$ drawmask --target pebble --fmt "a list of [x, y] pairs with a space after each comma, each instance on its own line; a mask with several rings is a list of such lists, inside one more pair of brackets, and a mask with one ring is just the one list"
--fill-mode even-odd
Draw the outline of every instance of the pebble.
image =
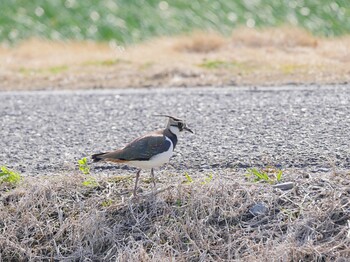
[[257, 203], [250, 208], [249, 211], [252, 215], [257, 216], [262, 215], [266, 215], [268, 212], [268, 208], [264, 203], [258, 202], [260, 203]]

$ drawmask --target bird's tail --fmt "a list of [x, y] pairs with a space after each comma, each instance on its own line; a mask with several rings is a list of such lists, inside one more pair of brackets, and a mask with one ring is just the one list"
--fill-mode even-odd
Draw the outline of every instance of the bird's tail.
[[100, 157], [106, 153], [97, 153], [99, 154], [94, 154], [90, 157], [92, 158], [93, 162], [98, 162], [104, 159], [102, 158], [104, 157]]

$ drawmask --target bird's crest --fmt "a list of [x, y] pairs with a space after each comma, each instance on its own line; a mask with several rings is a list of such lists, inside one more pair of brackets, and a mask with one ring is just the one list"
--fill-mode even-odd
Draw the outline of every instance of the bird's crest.
[[175, 121], [183, 121], [183, 120], [173, 116], [165, 114], [157, 114], [153, 116], [167, 117], [173, 119]]

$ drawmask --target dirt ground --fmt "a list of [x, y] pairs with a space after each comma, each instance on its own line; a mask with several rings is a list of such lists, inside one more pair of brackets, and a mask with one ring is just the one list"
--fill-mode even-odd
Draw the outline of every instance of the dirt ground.
[[251, 29], [236, 29], [230, 37], [223, 37], [215, 33], [195, 32], [189, 35], [174, 37], [165, 37], [151, 40], [142, 44], [126, 47], [119, 46], [113, 43], [69, 42], [49, 42], [45, 40], [30, 39], [14, 47], [0, 46], [0, 53], [0, 91], [9, 90], [75, 89], [110, 88], [145, 87], [166, 87], [246, 85], [323, 84], [344, 84], [350, 82], [350, 36], [328, 39], [313, 36], [307, 32], [296, 28], [283, 27], [276, 29], [255, 30]]

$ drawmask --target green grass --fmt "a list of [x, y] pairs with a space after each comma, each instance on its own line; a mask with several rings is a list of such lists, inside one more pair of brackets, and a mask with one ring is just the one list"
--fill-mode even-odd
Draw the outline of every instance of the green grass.
[[71, 39], [82, 40], [112, 41], [123, 44], [128, 43], [134, 43], [148, 39], [153, 36], [166, 35], [172, 35], [191, 31], [195, 29], [211, 29], [228, 35], [233, 28], [242, 25], [253, 27], [278, 26], [285, 23], [303, 27], [317, 35], [330, 36], [341, 35], [350, 32], [350, 0], [318, 0], [296, 1], [286, 0], [278, 1], [270, 0], [262, 1], [252, 0], [248, 1], [240, 0], [221, 0], [217, 1], [205, 0], [188, 1], [184, 0], [165, 1], [155, 0], [103, 0], [99, 1], [89, 0], [82, 1], [72, 0], [50, 0], [46, 1], [38, 0], [29, 1], [25, 0], [12, 0], [10, 1], [0, 1], [0, 42], [15, 43], [19, 40], [31, 37], [40, 37], [57, 40]]
[[68, 66], [64, 65], [60, 66], [54, 66], [52, 67], [35, 69], [31, 68], [21, 67], [19, 70], [20, 73], [24, 75], [41, 74], [53, 74], [53, 75], [61, 73], [66, 71], [70, 68]]
[[105, 67], [111, 66], [122, 63], [130, 63], [129, 61], [121, 59], [108, 59], [106, 60], [91, 60], [83, 63], [84, 66], [107, 66]]
[[233, 61], [214, 60], [207, 60], [197, 66], [208, 69], [215, 69], [232, 68], [238, 68], [243, 66], [243, 65], [237, 62]]
[[48, 68], [48, 72], [52, 74], [56, 74], [61, 73], [68, 70], [68, 66], [64, 65], [62, 66], [56, 66]]

